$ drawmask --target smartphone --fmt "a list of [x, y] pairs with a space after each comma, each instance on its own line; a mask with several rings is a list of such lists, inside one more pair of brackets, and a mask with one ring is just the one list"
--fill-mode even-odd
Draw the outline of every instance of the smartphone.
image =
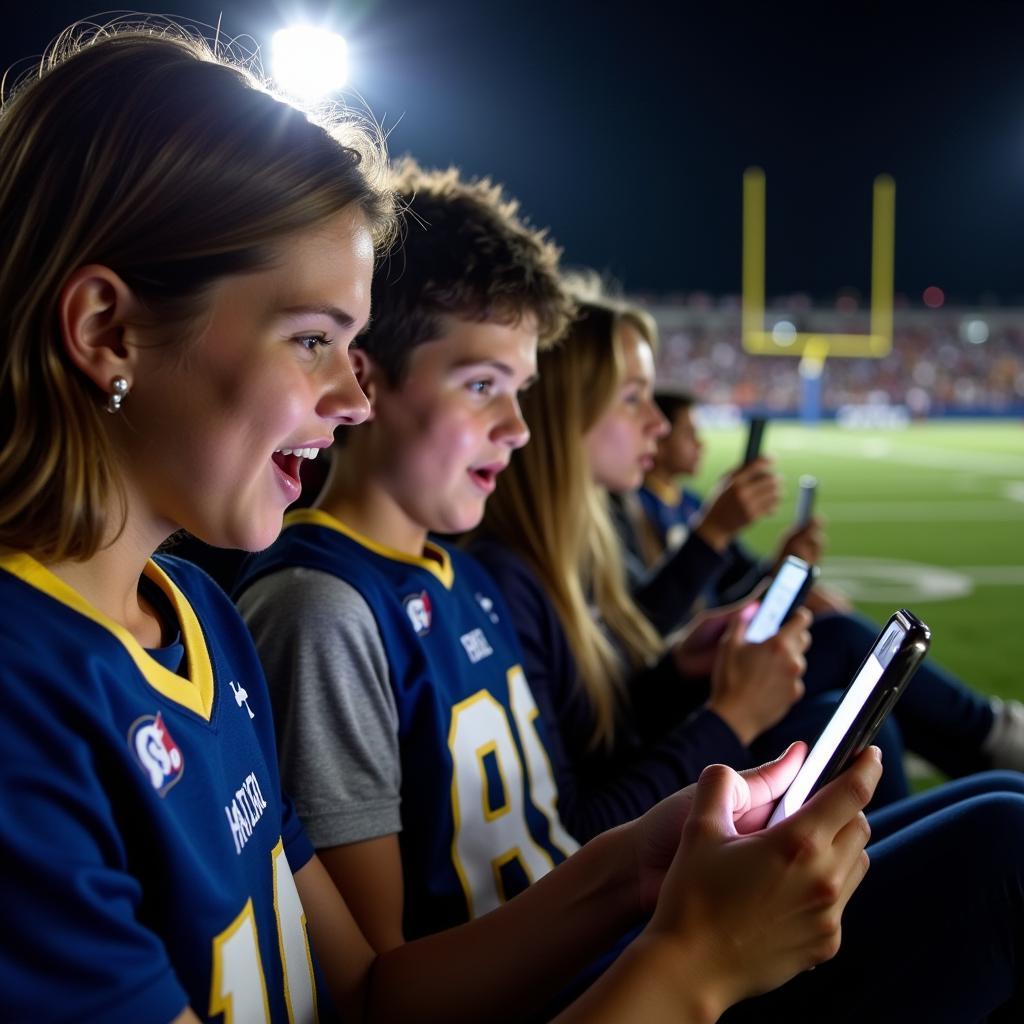
[[771, 584], [763, 596], [746, 628], [745, 640], [750, 643], [760, 643], [777, 633], [782, 624], [803, 600], [818, 574], [818, 568], [795, 556], [788, 556], [778, 570]]
[[805, 526], [810, 519], [813, 512], [814, 501], [817, 485], [817, 479], [810, 475], [802, 475], [799, 480], [799, 491], [797, 501], [795, 521], [798, 526]]
[[768, 821], [769, 826], [790, 816], [814, 793], [841, 772], [851, 760], [873, 741], [882, 723], [907, 685], [928, 649], [931, 636], [929, 628], [908, 610], [902, 609], [895, 612], [881, 632], [845, 692], [837, 709], [811, 749], [804, 763]]
[[745, 454], [742, 465], [747, 465], [756, 459], [760, 454], [765, 426], [767, 421], [762, 417], [752, 417], [749, 422], [749, 429]]

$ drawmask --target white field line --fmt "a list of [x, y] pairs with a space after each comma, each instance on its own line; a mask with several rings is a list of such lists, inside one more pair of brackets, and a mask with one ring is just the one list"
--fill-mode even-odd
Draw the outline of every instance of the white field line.
[[826, 559], [822, 567], [822, 578], [828, 583], [855, 600], [911, 602], [916, 601], [941, 601], [965, 598], [980, 587], [1024, 587], [1024, 565], [942, 566], [910, 561], [869, 557], [836, 556]]
[[771, 443], [791, 451], [812, 450], [834, 457], [861, 461], [868, 459], [915, 466], [1002, 476], [1024, 476], [1024, 456], [990, 453], [973, 453], [946, 450], [935, 447], [917, 447], [881, 438], [844, 438], [831, 434], [827, 437], [808, 434], [781, 435]]
[[826, 523], [853, 522], [903, 522], [910, 521], [933, 522], [1024, 522], [1024, 507], [1002, 501], [923, 500], [918, 502], [913, 501], [885, 502], [821, 502], [821, 513]]
[[980, 566], [950, 567], [952, 571], [961, 573], [970, 577], [976, 584], [985, 585], [1024, 585], [1024, 565], [1006, 565], [1004, 566]]

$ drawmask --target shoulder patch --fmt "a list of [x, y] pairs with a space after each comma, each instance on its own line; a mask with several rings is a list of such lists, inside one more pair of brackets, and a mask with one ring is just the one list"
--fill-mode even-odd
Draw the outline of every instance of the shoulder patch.
[[432, 608], [429, 595], [425, 589], [419, 593], [407, 596], [403, 601], [406, 612], [415, 631], [418, 636], [423, 636], [429, 633], [432, 625]]

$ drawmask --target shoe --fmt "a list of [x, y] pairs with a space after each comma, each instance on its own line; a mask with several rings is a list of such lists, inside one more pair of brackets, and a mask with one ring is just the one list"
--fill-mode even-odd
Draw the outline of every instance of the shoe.
[[982, 746], [982, 751], [990, 760], [992, 768], [1024, 771], [1024, 704], [1016, 700], [1004, 700], [994, 697], [990, 699], [995, 718], [992, 727]]

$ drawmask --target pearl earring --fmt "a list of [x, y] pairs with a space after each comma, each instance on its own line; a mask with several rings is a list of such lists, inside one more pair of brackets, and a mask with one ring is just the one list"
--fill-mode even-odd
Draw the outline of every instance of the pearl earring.
[[106, 407], [106, 410], [111, 413], [117, 413], [121, 408], [123, 402], [129, 391], [130, 387], [129, 383], [126, 378], [120, 375], [116, 375], [112, 379], [110, 383], [111, 390]]

